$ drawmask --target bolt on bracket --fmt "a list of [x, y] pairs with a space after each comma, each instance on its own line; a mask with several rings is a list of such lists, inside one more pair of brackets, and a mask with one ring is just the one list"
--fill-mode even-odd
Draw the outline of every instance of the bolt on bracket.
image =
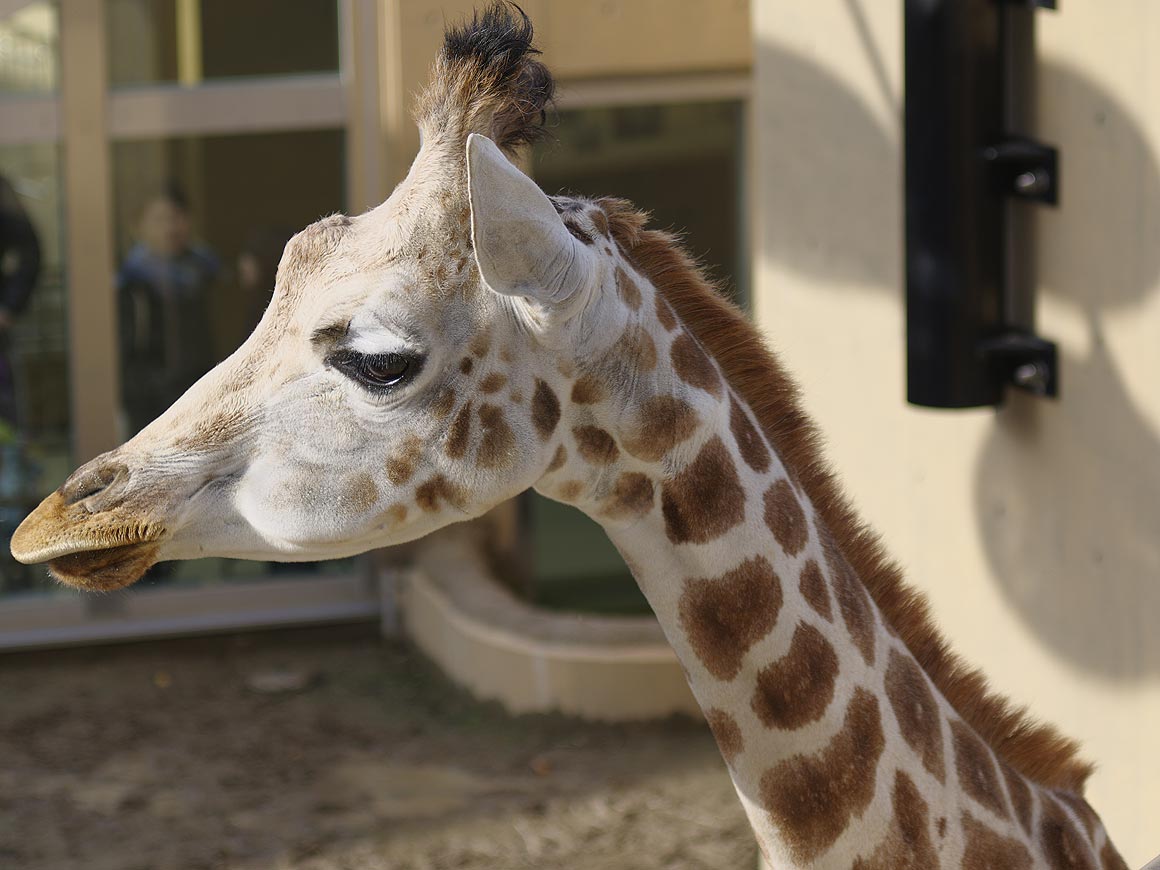
[[990, 168], [992, 182], [998, 191], [1011, 196], [1054, 206], [1058, 204], [1059, 192], [1058, 149], [1026, 138], [1009, 138], [1001, 142], [984, 147], [982, 156]]
[[977, 347], [985, 365], [997, 380], [1041, 397], [1057, 397], [1059, 389], [1059, 373], [1057, 344], [1027, 332], [1012, 330], [982, 341]]

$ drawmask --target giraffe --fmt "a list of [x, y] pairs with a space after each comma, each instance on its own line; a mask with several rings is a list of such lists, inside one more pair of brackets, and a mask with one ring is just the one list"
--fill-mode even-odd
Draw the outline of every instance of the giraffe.
[[58, 580], [88, 591], [127, 587], [157, 561], [210, 555], [283, 560], [331, 558], [407, 541], [483, 512], [531, 486], [598, 520], [624, 556], [685, 668], [767, 860], [775, 867], [1117, 870], [1126, 867], [1081, 791], [1091, 768], [1076, 758], [1077, 745], [990, 692], [980, 674], [961, 665], [934, 626], [922, 595], [904, 583], [871, 532], [856, 518], [823, 461], [791, 380], [751, 324], [718, 294], [671, 236], [647, 227], [646, 217], [623, 200], [547, 196], [512, 163], [517, 149], [540, 133], [554, 83], [532, 45], [532, 25], [519, 9], [499, 2], [449, 32], [417, 111], [423, 146], [408, 175], [386, 202], [360, 217], [325, 217], [287, 244], [270, 307], [245, 343], [132, 440], [82, 466], [26, 519], [10, 541], [17, 560], [44, 563]]

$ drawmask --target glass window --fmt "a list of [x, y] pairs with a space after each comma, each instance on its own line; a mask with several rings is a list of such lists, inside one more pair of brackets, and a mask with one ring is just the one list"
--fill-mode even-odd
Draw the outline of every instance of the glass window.
[[[122, 142], [112, 148], [124, 431], [127, 438], [160, 414], [208, 369], [233, 351], [255, 326], [271, 295], [277, 262], [290, 235], [320, 217], [344, 209], [344, 133], [340, 129]], [[194, 562], [156, 569], [155, 578], [203, 579], [300, 570], [213, 559], [214, 564]]]
[[26, 3], [0, 3], [0, 95], [25, 95], [50, 93], [56, 90], [58, 66], [58, 13], [56, 3], [42, 1]]
[[23, 517], [70, 472], [66, 294], [62, 277], [62, 209], [58, 147], [54, 144], [0, 147], [0, 525], [5, 543], [0, 558], [0, 595], [27, 590], [46, 592], [53, 588], [42, 582], [43, 568], [21, 566], [11, 558], [6, 543]]
[[106, 1], [106, 15], [109, 43], [109, 73], [111, 86], [171, 83], [190, 85], [214, 79], [339, 71], [339, 21], [337, 0], [110, 0]]
[[[652, 214], [652, 225], [679, 231], [688, 247], [738, 303], [745, 303], [748, 271], [744, 262], [742, 177], [743, 163], [743, 105], [737, 101], [596, 108], [560, 112], [553, 139], [536, 147], [533, 157], [533, 175], [547, 193], [570, 192], [588, 196], [610, 195], [625, 198]], [[602, 612], [636, 612], [648, 607], [621, 558], [600, 528], [573, 508], [529, 492], [528, 513], [532, 537], [532, 598], [547, 606]]]

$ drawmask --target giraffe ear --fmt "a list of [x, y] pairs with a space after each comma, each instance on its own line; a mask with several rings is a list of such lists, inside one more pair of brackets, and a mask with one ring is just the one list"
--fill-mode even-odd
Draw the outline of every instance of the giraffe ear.
[[510, 162], [491, 139], [472, 133], [467, 140], [467, 162], [473, 250], [482, 278], [489, 288], [502, 295], [528, 297], [547, 304], [557, 304], [570, 299], [595, 278], [595, 256], [568, 231], [549, 199], [531, 179]]

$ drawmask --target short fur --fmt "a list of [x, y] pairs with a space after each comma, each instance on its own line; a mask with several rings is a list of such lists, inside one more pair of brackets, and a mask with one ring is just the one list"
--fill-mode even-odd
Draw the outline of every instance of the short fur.
[[416, 118], [425, 138], [444, 136], [458, 142], [474, 131], [488, 136], [508, 152], [543, 136], [547, 110], [553, 98], [554, 82], [547, 68], [533, 57], [540, 53], [532, 44], [533, 28], [526, 14], [515, 3], [495, 2], [480, 13], [476, 11], [469, 22], [448, 28], [442, 49], [436, 61], [431, 84], [420, 98]]
[[875, 533], [855, 514], [823, 457], [819, 435], [800, 404], [797, 387], [755, 329], [734, 306], [725, 300], [671, 234], [646, 228], [647, 216], [622, 200], [607, 198], [597, 201], [609, 218], [613, 236], [624, 253], [651, 281], [722, 368], [731, 386], [750, 406], [768, 438], [809, 497], [886, 620], [894, 628], [945, 698], [1005, 762], [1035, 782], [1080, 793], [1093, 767], [1078, 758], [1079, 743], [1060, 734], [1054, 727], [1033, 721], [1026, 711], [988, 689], [983, 673], [966, 665], [951, 649], [933, 621], [925, 595], [905, 582], [899, 568], [888, 558]]

